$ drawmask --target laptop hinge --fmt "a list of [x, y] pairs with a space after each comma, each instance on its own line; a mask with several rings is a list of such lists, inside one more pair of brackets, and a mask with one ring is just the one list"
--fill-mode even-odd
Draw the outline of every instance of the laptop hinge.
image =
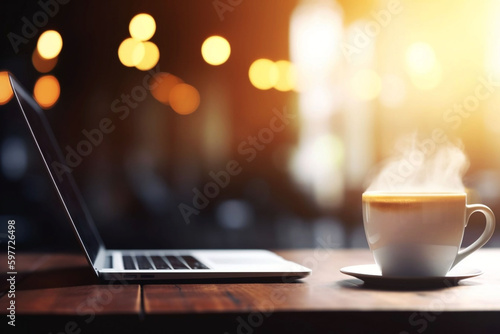
[[93, 265], [94, 267], [94, 269], [98, 274], [99, 275], [100, 270], [104, 267], [106, 254], [107, 253], [105, 248], [104, 247], [100, 247]]

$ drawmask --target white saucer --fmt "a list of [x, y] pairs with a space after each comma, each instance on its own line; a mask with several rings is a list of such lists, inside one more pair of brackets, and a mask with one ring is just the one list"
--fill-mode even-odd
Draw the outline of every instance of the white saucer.
[[377, 264], [368, 264], [345, 267], [339, 270], [346, 275], [353, 276], [362, 280], [367, 284], [390, 286], [425, 286], [438, 285], [445, 286], [456, 285], [459, 280], [478, 276], [484, 273], [481, 270], [464, 266], [459, 266], [452, 269], [446, 276], [424, 277], [406, 277], [382, 276], [380, 269]]

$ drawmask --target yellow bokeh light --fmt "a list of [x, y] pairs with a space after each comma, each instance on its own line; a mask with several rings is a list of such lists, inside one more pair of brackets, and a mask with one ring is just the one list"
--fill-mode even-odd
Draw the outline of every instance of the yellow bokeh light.
[[261, 90], [266, 90], [271, 88], [277, 84], [279, 77], [279, 72], [278, 68], [275, 63], [268, 59], [258, 59], [252, 63], [249, 69], [249, 78], [252, 85]]
[[38, 49], [35, 49], [32, 55], [32, 61], [33, 65], [38, 72], [42, 73], [46, 73], [51, 71], [56, 65], [58, 61], [58, 57], [55, 57], [51, 59], [46, 59], [40, 56]]
[[216, 66], [225, 63], [229, 57], [231, 52], [231, 48], [229, 42], [224, 38], [220, 36], [212, 36], [207, 38], [202, 45], [201, 51], [203, 58], [208, 64]]
[[412, 82], [417, 89], [424, 90], [429, 90], [436, 87], [440, 82], [442, 78], [442, 69], [436, 58], [435, 52], [429, 44], [421, 42], [416, 42], [409, 46], [406, 52], [406, 66]]
[[145, 71], [150, 69], [152, 68], [158, 63], [160, 55], [158, 47], [152, 42], [146, 42], [142, 43], [144, 47], [144, 55], [142, 59], [136, 66], [139, 70]]
[[57, 57], [62, 49], [63, 43], [61, 35], [55, 30], [48, 30], [41, 34], [38, 40], [37, 47], [39, 53], [43, 58], [47, 59], [51, 59]]
[[409, 46], [406, 52], [406, 65], [408, 70], [410, 74], [423, 74], [431, 72], [436, 64], [436, 57], [433, 48], [429, 44], [421, 42], [416, 42]]
[[274, 87], [276, 89], [280, 91], [289, 91], [295, 88], [296, 84], [296, 73], [294, 65], [290, 62], [285, 60], [280, 60], [275, 63], [278, 70], [278, 79]]
[[120, 60], [122, 64], [128, 67], [132, 67], [138, 65], [143, 59], [146, 51], [144, 44], [140, 40], [133, 38], [126, 38], [120, 45], [118, 51], [118, 55]]
[[382, 88], [381, 80], [379, 76], [375, 71], [368, 69], [362, 69], [355, 73], [350, 82], [353, 95], [360, 99], [365, 100], [372, 100], [379, 96]]
[[0, 105], [7, 104], [13, 96], [13, 92], [9, 81], [8, 72], [4, 71], [0, 71]]
[[181, 79], [169, 73], [160, 72], [160, 73], [155, 74], [155, 76], [150, 80], [151, 92], [154, 98], [160, 102], [164, 104], [169, 105], [169, 96], [172, 88], [181, 83], [183, 83]]
[[171, 106], [177, 114], [185, 115], [189, 114], [193, 112], [198, 108], [200, 101], [200, 97], [199, 93], [196, 88], [190, 85], [184, 83], [180, 83], [173, 87], [170, 92], [169, 97], [169, 101]]
[[134, 38], [142, 41], [146, 41], [150, 39], [154, 34], [156, 30], [156, 23], [153, 17], [148, 14], [142, 13], [138, 14], [131, 19], [129, 26], [130, 35]]
[[60, 94], [60, 86], [58, 80], [54, 76], [50, 75], [46, 75], [39, 78], [35, 84], [34, 91], [34, 98], [42, 108], [47, 109], [52, 107], [56, 103], [59, 98]]

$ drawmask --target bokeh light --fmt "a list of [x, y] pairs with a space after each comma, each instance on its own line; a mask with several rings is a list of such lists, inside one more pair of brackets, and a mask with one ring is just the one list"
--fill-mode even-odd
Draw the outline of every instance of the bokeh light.
[[63, 41], [61, 35], [57, 31], [53, 30], [48, 30], [41, 34], [38, 40], [37, 47], [39, 53], [42, 57], [46, 59], [50, 59], [54, 58], [58, 56], [61, 50], [63, 45]]
[[182, 80], [174, 75], [169, 73], [161, 72], [154, 75], [148, 84], [152, 87], [151, 92], [154, 98], [165, 105], [169, 105], [169, 98], [172, 88], [181, 83], [182, 83]]
[[429, 44], [421, 42], [416, 42], [409, 46], [406, 52], [406, 67], [411, 79], [411, 80], [415, 87], [421, 90], [428, 90], [436, 87], [440, 83], [442, 76], [442, 69], [436, 58], [435, 52]]
[[271, 88], [277, 84], [279, 77], [279, 72], [278, 68], [274, 62], [268, 59], [258, 59], [253, 62], [249, 69], [249, 79], [253, 86], [257, 88], [262, 90], [266, 90]]
[[203, 58], [208, 64], [216, 66], [225, 63], [229, 57], [231, 52], [230, 44], [226, 39], [220, 36], [212, 36], [207, 38], [202, 45], [201, 51]]
[[132, 67], [137, 65], [141, 62], [144, 57], [145, 53], [145, 48], [144, 43], [137, 39], [133, 38], [126, 38], [120, 45], [118, 51], [118, 55], [120, 60], [122, 64], [128, 67]]
[[0, 105], [7, 104], [13, 96], [13, 92], [9, 81], [8, 72], [4, 71], [0, 71]]
[[56, 103], [59, 98], [60, 94], [60, 86], [58, 80], [54, 76], [50, 75], [46, 75], [39, 78], [35, 84], [34, 91], [34, 98], [42, 108], [47, 109], [52, 107]]
[[360, 99], [365, 100], [372, 100], [379, 96], [382, 88], [381, 80], [379, 76], [375, 71], [368, 69], [362, 69], [355, 73], [351, 80], [351, 89], [354, 96]]
[[423, 74], [431, 72], [436, 65], [436, 57], [433, 48], [429, 44], [421, 42], [416, 42], [409, 46], [406, 52], [406, 62], [407, 68], [410, 74]]
[[32, 61], [33, 65], [37, 71], [41, 73], [45, 73], [49, 72], [54, 69], [58, 61], [58, 57], [56, 57], [49, 59], [42, 58], [38, 51], [38, 49], [35, 49], [32, 55]]
[[325, 71], [331, 71], [334, 65], [339, 59], [341, 55], [341, 48], [343, 35], [342, 11], [335, 3], [335, 1], [301, 1], [291, 16], [290, 35], [290, 48], [292, 60], [297, 67], [300, 74], [301, 85], [302, 80], [312, 76], [324, 75]]
[[274, 86], [274, 88], [280, 91], [290, 91], [296, 87], [296, 73], [294, 65], [290, 62], [286, 60], [280, 60], [275, 63], [276, 67], [278, 71], [278, 79]]
[[200, 103], [200, 96], [198, 90], [194, 87], [188, 84], [180, 83], [173, 87], [170, 92], [169, 97], [169, 102], [174, 111], [182, 115], [186, 115], [191, 113], [195, 111], [198, 107]]
[[138, 14], [131, 19], [129, 26], [129, 31], [131, 36], [136, 39], [143, 41], [149, 40], [154, 34], [156, 30], [156, 23], [153, 17], [148, 14], [142, 13]]
[[144, 51], [144, 55], [140, 61], [136, 66], [139, 70], [145, 71], [150, 69], [152, 68], [158, 63], [160, 55], [158, 47], [152, 42], [143, 42]]

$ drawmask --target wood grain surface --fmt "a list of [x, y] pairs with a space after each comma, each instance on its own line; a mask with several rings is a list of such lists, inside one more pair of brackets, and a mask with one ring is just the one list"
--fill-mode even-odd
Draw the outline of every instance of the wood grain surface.
[[[83, 256], [58, 254], [18, 255], [18, 281], [16, 287], [16, 304], [18, 314], [67, 314], [84, 315], [92, 310], [96, 314], [191, 314], [235, 312], [268, 312], [359, 311], [437, 311], [485, 311], [500, 312], [500, 249], [482, 249], [458, 265], [476, 267], [485, 271], [480, 277], [463, 280], [456, 286], [414, 290], [382, 289], [367, 287], [359, 280], [340, 273], [339, 269], [345, 266], [374, 263], [369, 250], [340, 250], [318, 249], [310, 250], [278, 251], [279, 255], [313, 269], [313, 274], [304, 279], [291, 282], [286, 278], [282, 281], [267, 283], [191, 283], [147, 284], [143, 285], [104, 283], [98, 281]], [[1, 312], [5, 314], [8, 300], [4, 283], [0, 306]], [[1, 280], [5, 283], [5, 273]]]
[[369, 250], [318, 250], [281, 251], [277, 253], [285, 258], [302, 264], [312, 269], [313, 273], [310, 277], [291, 283], [202, 284], [144, 285], [144, 307], [146, 314], [181, 313], [276, 311], [434, 311], [500, 311], [500, 249], [482, 249], [458, 265], [476, 267], [484, 270], [484, 275], [460, 281], [457, 286], [405, 290], [397, 289], [379, 289], [365, 286], [361, 280], [340, 273], [339, 269], [345, 266], [374, 263]]
[[[101, 283], [97, 278], [83, 255], [55, 254], [24, 254], [16, 256], [16, 270], [17, 268], [15, 299], [17, 314], [29, 314], [76, 315], [85, 317], [92, 314], [138, 314], [140, 310], [140, 286], [136, 284]], [[0, 308], [5, 315], [9, 300], [8, 295], [4, 292], [7, 286], [3, 286], [2, 296], [0, 300]], [[6, 270], [3, 270], [1, 281], [6, 282]], [[3, 256], [0, 263], [6, 263], [5, 255]]]

